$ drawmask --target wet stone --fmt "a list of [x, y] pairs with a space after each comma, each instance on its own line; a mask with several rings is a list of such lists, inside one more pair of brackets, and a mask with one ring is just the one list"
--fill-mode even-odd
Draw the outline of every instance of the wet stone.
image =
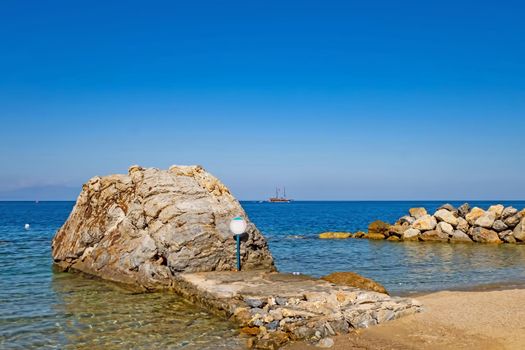
[[276, 297], [275, 300], [278, 305], [283, 305], [283, 306], [287, 304], [287, 299], [282, 297]]
[[260, 299], [246, 298], [244, 300], [249, 307], [254, 308], [259, 308], [263, 307], [265, 303], [261, 300]]
[[278, 328], [279, 324], [279, 322], [275, 320], [271, 322], [266, 325], [266, 328], [270, 330], [276, 330]]

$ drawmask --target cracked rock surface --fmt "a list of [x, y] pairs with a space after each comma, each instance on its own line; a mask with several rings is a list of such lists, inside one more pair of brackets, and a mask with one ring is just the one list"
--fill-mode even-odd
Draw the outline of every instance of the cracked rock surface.
[[241, 258], [243, 270], [275, 271], [275, 267], [265, 239], [249, 220], [239, 203], [219, 180], [199, 166], [173, 166], [168, 170], [132, 166], [127, 175], [113, 175], [93, 178], [85, 184], [68, 219], [55, 235], [52, 244], [52, 253], [55, 264], [65, 270], [73, 269], [106, 279], [131, 285], [147, 290], [172, 289], [174, 282], [174, 276], [183, 272], [228, 271], [236, 269], [235, 241], [229, 230], [229, 221], [236, 216], [243, 216], [248, 222], [248, 230], [241, 238]]

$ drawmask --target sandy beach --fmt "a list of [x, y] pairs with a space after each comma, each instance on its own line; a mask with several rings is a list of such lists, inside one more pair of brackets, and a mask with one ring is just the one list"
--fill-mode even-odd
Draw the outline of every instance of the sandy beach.
[[[521, 322], [525, 317], [525, 305], [521, 302], [525, 297], [525, 289], [510, 289], [508, 290], [482, 291], [445, 291], [428, 294], [417, 297], [424, 305], [424, 312], [349, 334], [334, 337], [335, 344], [331, 349], [335, 350], [362, 349], [378, 350], [395, 349], [487, 349], [523, 349], [525, 345], [525, 326]], [[302, 343], [293, 343], [284, 349], [291, 350], [320, 348]]]

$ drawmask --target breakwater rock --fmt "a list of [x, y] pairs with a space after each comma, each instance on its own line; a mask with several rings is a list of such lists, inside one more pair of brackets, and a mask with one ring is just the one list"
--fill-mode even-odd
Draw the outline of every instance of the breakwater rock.
[[525, 209], [519, 210], [511, 206], [507, 207], [497, 204], [490, 206], [487, 210], [477, 207], [472, 208], [468, 203], [464, 204], [456, 208], [450, 204], [445, 204], [438, 208], [433, 214], [429, 214], [426, 209], [421, 207], [409, 209], [409, 213], [396, 221], [393, 225], [379, 220], [369, 223], [368, 232], [359, 231], [355, 233], [326, 232], [320, 234], [318, 238], [332, 239], [361, 238], [375, 240], [402, 241], [418, 241], [464, 243], [472, 242], [483, 243], [505, 243], [518, 244], [525, 243]]
[[351, 235], [352, 237], [352, 233], [348, 232], [335, 232], [329, 231], [331, 232], [324, 232], [320, 234], [319, 233], [319, 238], [324, 239], [345, 239], [350, 237]]
[[413, 208], [409, 210], [409, 214], [400, 218], [395, 224], [390, 226], [384, 237], [388, 238], [394, 236], [401, 240], [437, 241], [442, 242], [466, 242], [489, 243], [515, 243], [525, 241], [525, 210], [519, 210], [510, 206], [506, 207], [500, 204], [492, 205], [486, 210], [476, 207], [472, 208], [466, 203], [457, 208], [449, 204], [444, 204], [431, 215], [423, 208]]
[[362, 276], [356, 273], [352, 272], [335, 272], [320, 278], [332, 283], [340, 285], [345, 285], [365, 290], [369, 290], [374, 291], [380, 293], [388, 294], [384, 286], [373, 280]]
[[[229, 229], [229, 221], [236, 216], [247, 217], [239, 203], [219, 180], [198, 166], [173, 166], [166, 170], [132, 166], [127, 174], [94, 177], [85, 184], [68, 219], [55, 235], [52, 244], [52, 255], [55, 263], [64, 270], [73, 269], [114, 281], [136, 286], [145, 290], [168, 289], [173, 287], [175, 275], [184, 272], [213, 271], [227, 271], [236, 269], [235, 241]], [[274, 271], [275, 267], [265, 239], [254, 225], [248, 221], [247, 232], [241, 237], [241, 257], [243, 270], [257, 270]]]
[[525, 243], [525, 209], [519, 210], [511, 206], [505, 207], [500, 204], [490, 206], [487, 210], [477, 207], [472, 208], [466, 203], [457, 208], [449, 204], [445, 204], [438, 208], [435, 213], [429, 214], [425, 208], [411, 208], [408, 214], [400, 218], [392, 225], [378, 220], [370, 223], [367, 234], [360, 231], [354, 234], [350, 234], [347, 238], [360, 238], [395, 241], [418, 241], [464, 243], [472, 242], [483, 243]]

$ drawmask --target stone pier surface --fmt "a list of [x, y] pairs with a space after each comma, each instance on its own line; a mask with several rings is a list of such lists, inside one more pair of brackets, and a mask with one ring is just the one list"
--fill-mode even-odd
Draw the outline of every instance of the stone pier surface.
[[205, 307], [209, 310], [231, 319], [239, 323], [243, 333], [252, 336], [248, 341], [251, 348], [276, 349], [289, 341], [304, 340], [315, 343], [324, 338], [347, 333], [356, 328], [364, 328], [421, 311], [421, 304], [415, 300], [408, 298], [392, 297], [386, 294], [333, 284], [326, 281], [302, 275], [296, 275], [273, 272], [255, 271], [243, 272], [207, 272], [178, 274], [175, 290], [182, 295]]

